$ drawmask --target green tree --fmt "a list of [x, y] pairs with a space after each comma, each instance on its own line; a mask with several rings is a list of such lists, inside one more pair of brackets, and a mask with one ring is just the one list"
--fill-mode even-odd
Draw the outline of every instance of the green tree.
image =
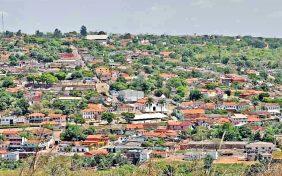
[[152, 105], [154, 101], [155, 100], [151, 97], [148, 97], [147, 102], [146, 100], [146, 105], [150, 106], [149, 107], [149, 109]]
[[1, 86], [7, 88], [11, 87], [15, 87], [15, 83], [13, 81], [11, 77], [5, 77], [3, 81]]
[[114, 120], [115, 116], [116, 115], [110, 112], [104, 112], [102, 115], [102, 119], [107, 121], [109, 125], [113, 120]]
[[192, 100], [197, 100], [201, 99], [203, 95], [202, 95], [200, 91], [196, 89], [192, 90], [191, 90], [189, 95], [189, 99]]
[[60, 30], [56, 28], [54, 31], [53, 36], [53, 37], [57, 38], [61, 38], [62, 36], [62, 34]]
[[82, 25], [84, 26], [81, 26], [80, 33], [82, 36], [86, 36], [87, 34], [87, 30], [86, 26]]
[[212, 156], [208, 155], [204, 158], [204, 169], [206, 169], [207, 174], [209, 174], [211, 170], [212, 166], [213, 160]]
[[58, 78], [53, 75], [50, 73], [44, 73], [40, 76], [40, 80], [44, 83], [49, 84], [53, 84], [57, 82], [58, 82]]
[[159, 100], [158, 103], [159, 104], [161, 105], [161, 112], [162, 112], [164, 107], [166, 103], [166, 100], [162, 98], [162, 99]]
[[43, 35], [43, 32], [38, 31], [40, 30], [36, 30], [35, 35], [35, 36], [39, 37], [43, 37], [44, 33]]
[[250, 138], [252, 134], [252, 131], [250, 127], [245, 126], [241, 126], [237, 128], [240, 128], [238, 129], [240, 134], [242, 138]]
[[122, 112], [121, 114], [123, 117], [127, 122], [127, 123], [131, 122], [132, 119], [134, 119], [135, 115], [134, 113], [126, 112]]
[[66, 73], [62, 71], [58, 71], [60, 72], [55, 73], [55, 78], [56, 76], [58, 80], [65, 80], [66, 78]]
[[22, 36], [22, 34], [21, 30], [19, 30], [16, 32], [16, 36]]
[[65, 141], [78, 141], [83, 140], [87, 137], [85, 136], [87, 135], [83, 134], [83, 130], [81, 126], [75, 125], [69, 125], [65, 128], [67, 129], [62, 133], [61, 134], [61, 139]]
[[81, 125], [85, 123], [85, 119], [79, 114], [80, 115], [76, 115], [74, 119], [74, 122], [77, 124], [81, 124]]

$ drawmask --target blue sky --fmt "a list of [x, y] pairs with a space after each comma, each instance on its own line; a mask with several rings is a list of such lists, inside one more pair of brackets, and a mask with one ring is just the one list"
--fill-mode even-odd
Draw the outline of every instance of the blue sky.
[[4, 12], [5, 29], [13, 31], [20, 29], [24, 32], [32, 33], [36, 30], [45, 31], [53, 31], [56, 27], [64, 32], [77, 30], [78, 31], [81, 25], [86, 25], [88, 29], [93, 31], [102, 30], [112, 33], [124, 33], [128, 32], [136, 34], [141, 33], [166, 34], [212, 34], [235, 35], [246, 35], [276, 37], [282, 37], [282, 0], [0, 0], [0, 12]]

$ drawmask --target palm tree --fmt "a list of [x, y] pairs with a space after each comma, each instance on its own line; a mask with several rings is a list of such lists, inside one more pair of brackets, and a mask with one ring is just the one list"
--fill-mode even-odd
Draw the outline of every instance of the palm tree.
[[150, 109], [154, 101], [152, 97], [148, 97], [146, 104], [147, 105], [149, 106], [149, 110]]
[[161, 99], [157, 102], [161, 105], [161, 113], [163, 110], [163, 108], [166, 103], [166, 100], [165, 99]]

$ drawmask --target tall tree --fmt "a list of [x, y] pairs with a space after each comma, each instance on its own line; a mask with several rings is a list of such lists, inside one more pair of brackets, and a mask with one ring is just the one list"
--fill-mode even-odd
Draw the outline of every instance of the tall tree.
[[161, 105], [161, 113], [163, 110], [164, 105], [165, 107], [166, 101], [165, 99], [161, 99], [157, 102]]
[[37, 31], [36, 29], [35, 36], [40, 37], [42, 37], [44, 35], [42, 31], [41, 33], [38, 29]]
[[60, 30], [56, 28], [54, 31], [53, 36], [53, 37], [57, 38], [61, 38], [62, 36], [62, 34]]
[[86, 26], [82, 25], [84, 26], [81, 26], [80, 33], [82, 36], [86, 36], [87, 34], [87, 30]]
[[16, 36], [22, 36], [22, 34], [21, 30], [19, 30], [16, 32]]
[[110, 112], [104, 112], [102, 115], [102, 119], [107, 121], [109, 125], [111, 122], [112, 122], [115, 117], [115, 114], [114, 114]]
[[154, 101], [152, 97], [148, 97], [146, 104], [149, 106], [149, 110], [150, 109]]

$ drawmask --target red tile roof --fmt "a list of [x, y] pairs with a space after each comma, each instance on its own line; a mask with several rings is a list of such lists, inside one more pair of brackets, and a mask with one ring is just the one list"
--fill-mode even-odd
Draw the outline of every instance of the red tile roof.
[[181, 110], [184, 115], [187, 114], [204, 114], [205, 112], [205, 110], [203, 109], [189, 109], [185, 110]]

